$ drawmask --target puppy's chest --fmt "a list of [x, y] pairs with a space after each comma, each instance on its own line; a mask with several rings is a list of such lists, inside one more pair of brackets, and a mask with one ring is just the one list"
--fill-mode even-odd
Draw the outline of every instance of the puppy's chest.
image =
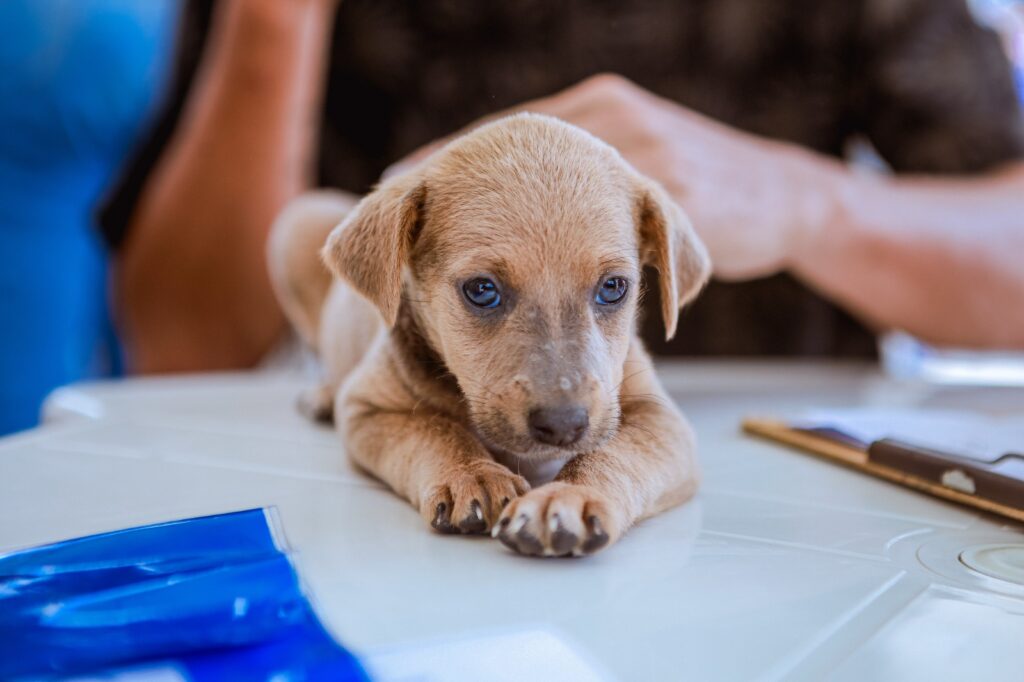
[[524, 477], [535, 487], [551, 481], [571, 457], [540, 461], [525, 459], [509, 453], [492, 452], [495, 460], [504, 465], [512, 471]]

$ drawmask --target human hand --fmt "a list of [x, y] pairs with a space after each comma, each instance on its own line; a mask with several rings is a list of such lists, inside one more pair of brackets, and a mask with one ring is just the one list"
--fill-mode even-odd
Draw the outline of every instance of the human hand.
[[[795, 252], [811, 243], [831, 217], [834, 198], [844, 173], [840, 164], [791, 144], [767, 140], [724, 126], [673, 102], [661, 98], [618, 76], [599, 74], [552, 96], [532, 101], [477, 122], [469, 129], [508, 114], [525, 111], [551, 115], [583, 128], [614, 147], [640, 172], [660, 182], [687, 212], [710, 252], [716, 276], [728, 279], [745, 279], [768, 275], [787, 267]], [[422, 161], [448, 141], [444, 139], [422, 148], [388, 169], [385, 175], [401, 172]]]

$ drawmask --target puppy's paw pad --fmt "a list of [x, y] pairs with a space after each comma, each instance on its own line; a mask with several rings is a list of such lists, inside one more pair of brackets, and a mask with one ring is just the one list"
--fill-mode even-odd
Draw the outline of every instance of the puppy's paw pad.
[[563, 483], [552, 483], [537, 489], [518, 499], [512, 501], [504, 511], [492, 534], [504, 544], [518, 553], [536, 556], [579, 556], [595, 552], [611, 543], [616, 534], [609, 505], [601, 494], [591, 488]]

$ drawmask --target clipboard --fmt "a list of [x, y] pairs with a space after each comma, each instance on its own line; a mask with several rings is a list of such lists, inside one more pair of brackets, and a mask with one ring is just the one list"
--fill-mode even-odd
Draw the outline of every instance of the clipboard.
[[792, 422], [763, 418], [747, 418], [742, 423], [743, 431], [751, 435], [783, 444], [879, 478], [950, 501], [992, 513], [1024, 523], [1024, 456], [1012, 451], [988, 460], [958, 455], [892, 438], [880, 438], [865, 444], [829, 428], [815, 429], [795, 426]]

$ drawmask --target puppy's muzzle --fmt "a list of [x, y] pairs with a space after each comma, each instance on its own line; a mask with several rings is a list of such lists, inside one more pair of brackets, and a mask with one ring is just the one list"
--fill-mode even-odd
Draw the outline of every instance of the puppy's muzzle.
[[531, 410], [528, 416], [528, 423], [531, 437], [541, 443], [561, 447], [569, 446], [578, 442], [585, 434], [589, 425], [589, 418], [587, 410], [583, 407], [575, 405], [552, 407], [542, 407]]

